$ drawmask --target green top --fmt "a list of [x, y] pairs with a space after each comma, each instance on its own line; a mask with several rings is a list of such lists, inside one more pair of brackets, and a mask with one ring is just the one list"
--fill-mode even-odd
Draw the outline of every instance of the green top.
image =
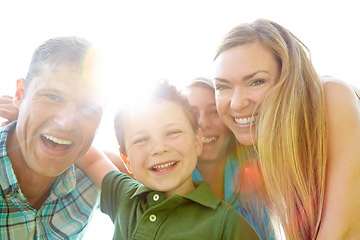
[[259, 239], [257, 234], [241, 214], [234, 208], [226, 202], [222, 201], [215, 196], [206, 182], [195, 182], [196, 190], [185, 196], [174, 195], [165, 200], [165, 193], [152, 190], [124, 174], [120, 172], [113, 171], [107, 174], [102, 182], [101, 203], [101, 211], [110, 216], [115, 226], [115, 230], [113, 239], [137, 239], [141, 240], [152, 239], [173, 239], [232, 239]]

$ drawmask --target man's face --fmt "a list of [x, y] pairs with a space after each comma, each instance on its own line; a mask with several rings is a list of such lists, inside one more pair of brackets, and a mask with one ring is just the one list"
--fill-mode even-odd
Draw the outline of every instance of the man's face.
[[92, 142], [102, 115], [102, 104], [99, 100], [99, 94], [92, 78], [92, 74], [85, 74], [80, 71], [76, 71], [72, 68], [65, 65], [54, 71], [45, 66], [41, 73], [34, 77], [25, 92], [20, 102], [18, 122], [16, 129], [16, 135], [22, 154], [25, 168], [40, 175], [50, 177], [58, 176], [68, 168], [78, 159], [87, 152]]

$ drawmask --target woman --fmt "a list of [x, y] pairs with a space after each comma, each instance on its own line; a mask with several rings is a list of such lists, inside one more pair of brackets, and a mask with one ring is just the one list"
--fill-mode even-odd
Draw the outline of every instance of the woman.
[[231, 30], [221, 41], [215, 57], [215, 81], [217, 109], [224, 123], [233, 132], [242, 148], [253, 148], [258, 156], [256, 160], [263, 176], [264, 185], [262, 196], [273, 220], [278, 220], [284, 231], [286, 238], [291, 239], [360, 239], [360, 210], [359, 206], [360, 190], [360, 107], [359, 100], [353, 89], [346, 84], [332, 79], [320, 80], [309, 58], [309, 52], [304, 44], [285, 28], [274, 22], [260, 19], [251, 24], [240, 25]]
[[[239, 163], [234, 136], [221, 120], [216, 109], [215, 92], [211, 79], [203, 78], [195, 78], [187, 88], [187, 93], [190, 104], [197, 110], [199, 126], [202, 130], [204, 135], [203, 142], [203, 150], [200, 156], [195, 170], [193, 174], [193, 180], [198, 181], [203, 180], [207, 181], [215, 194], [221, 199], [226, 201], [234, 206], [243, 215], [256, 231], [262, 239], [274, 239], [273, 228], [266, 210], [261, 211], [257, 211], [256, 191], [245, 191], [240, 192], [240, 183], [246, 181], [247, 175], [241, 174], [239, 180]], [[246, 205], [241, 201], [242, 197], [248, 198], [250, 204]], [[241, 169], [245, 165], [240, 165]]]

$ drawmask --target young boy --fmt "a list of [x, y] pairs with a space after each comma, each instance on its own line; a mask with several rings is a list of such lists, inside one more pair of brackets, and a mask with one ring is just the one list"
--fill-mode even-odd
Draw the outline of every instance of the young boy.
[[191, 177], [197, 162], [197, 157], [202, 153], [202, 133], [198, 126], [196, 117], [185, 96], [181, 95], [174, 86], [170, 85], [166, 82], [162, 82], [149, 100], [143, 102], [141, 106], [128, 106], [117, 113], [115, 117], [115, 130], [117, 139], [120, 146], [120, 154], [129, 171], [135, 176], [136, 180], [118, 171], [110, 171], [116, 168], [110, 165], [105, 167], [104, 161], [92, 161], [88, 159], [107, 158], [103, 154], [93, 149], [86, 158], [77, 163], [99, 187], [102, 177], [101, 211], [110, 216], [115, 226], [114, 239], [259, 239], [257, 234], [243, 217], [230, 205], [215, 196], [206, 182], [193, 182]]

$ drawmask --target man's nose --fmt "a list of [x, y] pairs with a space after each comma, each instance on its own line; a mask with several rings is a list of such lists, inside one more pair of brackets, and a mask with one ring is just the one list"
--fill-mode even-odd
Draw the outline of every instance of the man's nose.
[[78, 123], [78, 114], [77, 107], [75, 104], [71, 104], [69, 103], [62, 106], [61, 107], [56, 113], [55, 120], [54, 120], [56, 124], [64, 130], [71, 130], [75, 129]]

